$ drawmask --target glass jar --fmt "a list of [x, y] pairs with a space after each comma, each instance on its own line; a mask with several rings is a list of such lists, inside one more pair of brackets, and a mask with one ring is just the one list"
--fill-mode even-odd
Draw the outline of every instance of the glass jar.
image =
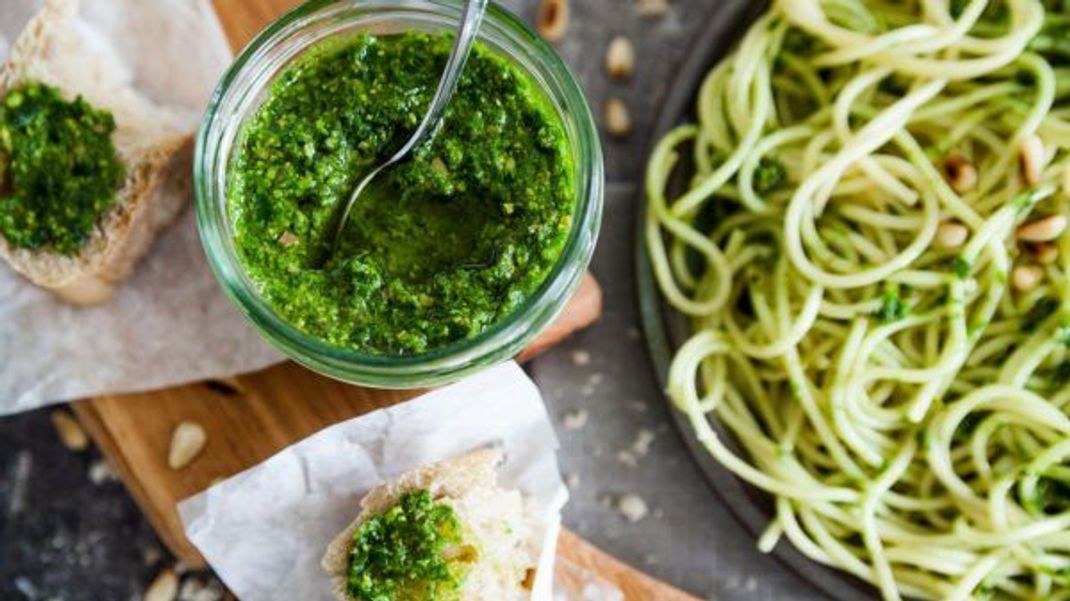
[[240, 55], [220, 83], [210, 103], [198, 138], [194, 167], [197, 219], [209, 262], [225, 291], [263, 336], [289, 357], [318, 372], [352, 383], [385, 388], [411, 388], [443, 384], [515, 356], [557, 317], [577, 288], [590, 261], [601, 222], [604, 187], [604, 170], [597, 130], [579, 85], [555, 51], [515, 16], [495, 5], [490, 7], [480, 33], [479, 40], [526, 72], [540, 87], [562, 121], [573, 159], [576, 198], [571, 232], [559, 261], [539, 290], [515, 312], [477, 336], [425, 354], [408, 356], [375, 355], [333, 346], [297, 330], [272, 308], [247, 276], [235, 246], [226, 197], [231, 157], [244, 124], [266, 99], [271, 83], [294, 58], [329, 37], [365, 32], [381, 35], [417, 30], [431, 32], [455, 29], [462, 10], [462, 0], [326, 0], [309, 2], [270, 25]]

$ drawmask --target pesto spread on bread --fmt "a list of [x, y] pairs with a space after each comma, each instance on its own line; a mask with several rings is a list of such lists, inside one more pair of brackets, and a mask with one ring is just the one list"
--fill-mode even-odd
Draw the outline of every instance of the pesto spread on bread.
[[436, 502], [427, 489], [403, 493], [396, 505], [364, 522], [353, 535], [348, 575], [348, 593], [356, 601], [459, 601], [460, 586], [470, 563], [476, 559], [474, 548], [463, 546], [462, 528], [451, 506], [443, 502]]
[[101, 217], [116, 204], [117, 191], [125, 179], [125, 170], [111, 138], [116, 126], [113, 116], [109, 112], [96, 109], [80, 97], [68, 101], [58, 89], [35, 81], [29, 81], [7, 91], [0, 102], [0, 234], [15, 248], [50, 251], [65, 255], [76, 254], [90, 237]]

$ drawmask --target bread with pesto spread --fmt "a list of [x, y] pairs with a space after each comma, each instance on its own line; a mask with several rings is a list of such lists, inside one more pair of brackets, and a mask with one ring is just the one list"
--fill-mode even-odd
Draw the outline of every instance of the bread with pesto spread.
[[80, 95], [95, 108], [111, 112], [117, 126], [111, 138], [125, 171], [125, 180], [117, 192], [116, 201], [96, 223], [96, 227], [77, 253], [66, 255], [44, 249], [32, 250], [15, 247], [0, 235], [0, 257], [31, 282], [74, 304], [96, 304], [110, 297], [118, 283], [125, 279], [148, 250], [159, 233], [176, 218], [188, 199], [192, 136], [180, 127], [176, 116], [136, 91], [122, 65], [109, 50], [83, 31], [77, 19], [80, 0], [46, 0], [41, 11], [33, 17], [11, 48], [10, 54], [0, 70], [0, 97], [25, 82], [36, 81], [59, 89], [69, 101]]
[[397, 506], [406, 493], [427, 491], [436, 503], [443, 503], [451, 508], [461, 527], [462, 540], [446, 549], [444, 555], [464, 558], [467, 564], [456, 595], [443, 597], [463, 601], [523, 601], [530, 600], [538, 553], [526, 513], [525, 500], [519, 492], [503, 488], [497, 484], [497, 471], [503, 459], [500, 450], [485, 449], [412, 471], [374, 489], [360, 501], [361, 513], [329, 546], [321, 564], [331, 579], [331, 588], [338, 601], [367, 601], [350, 595], [348, 584], [355, 536], [366, 522]]

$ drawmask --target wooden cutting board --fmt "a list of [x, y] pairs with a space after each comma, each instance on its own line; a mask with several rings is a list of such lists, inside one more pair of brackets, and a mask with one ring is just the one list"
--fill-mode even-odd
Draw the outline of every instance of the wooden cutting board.
[[[142, 394], [102, 397], [75, 403], [72, 408], [121, 477], [165, 544], [190, 567], [204, 567], [204, 559], [185, 537], [176, 510], [176, 503], [209, 487], [214, 482], [256, 465], [289, 445], [328, 426], [417, 396], [420, 391], [382, 391], [351, 386], [323, 377], [294, 364], [288, 363], [253, 374], [229, 380], [207, 382]], [[558, 554], [560, 575], [566, 582], [574, 579], [576, 566], [620, 587], [628, 601], [698, 601], [609, 557], [567, 531], [560, 536]], [[297, 0], [215, 0], [216, 7], [233, 47], [238, 50], [269, 22], [297, 4]], [[601, 312], [601, 290], [589, 275], [561, 318], [525, 352], [521, 359], [534, 355], [595, 320]], [[173, 428], [183, 421], [195, 421], [206, 429], [209, 440], [203, 452], [188, 467], [174, 472], [166, 463]]]

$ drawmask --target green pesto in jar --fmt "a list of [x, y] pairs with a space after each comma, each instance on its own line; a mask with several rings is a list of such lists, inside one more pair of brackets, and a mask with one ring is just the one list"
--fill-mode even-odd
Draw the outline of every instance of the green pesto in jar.
[[527, 74], [487, 47], [477, 43], [438, 135], [405, 163], [388, 171], [355, 205], [335, 254], [326, 253], [339, 207], [369, 170], [391, 156], [416, 129], [433, 95], [453, 42], [451, 36], [417, 33], [386, 36], [362, 35], [322, 42], [286, 68], [271, 86], [266, 100], [242, 129], [230, 169], [227, 200], [238, 252], [247, 274], [270, 305], [299, 330], [333, 345], [376, 355], [418, 355], [476, 336], [518, 309], [544, 282], [560, 258], [570, 230], [575, 200], [572, 157], [560, 118]]
[[116, 202], [117, 191], [124, 179], [125, 170], [111, 139], [116, 125], [111, 113], [96, 109], [80, 97], [67, 101], [58, 89], [31, 80], [8, 91], [0, 101], [0, 234], [15, 248], [50, 251], [66, 255], [76, 254], [90, 237], [99, 220]]
[[447, 503], [435, 502], [427, 489], [404, 493], [397, 504], [382, 514], [373, 516], [364, 522], [353, 535], [347, 578], [347, 594], [356, 601], [460, 601], [460, 589], [470, 563], [475, 560], [478, 552], [471, 548], [466, 553], [462, 548], [463, 539], [462, 528], [453, 510]]

